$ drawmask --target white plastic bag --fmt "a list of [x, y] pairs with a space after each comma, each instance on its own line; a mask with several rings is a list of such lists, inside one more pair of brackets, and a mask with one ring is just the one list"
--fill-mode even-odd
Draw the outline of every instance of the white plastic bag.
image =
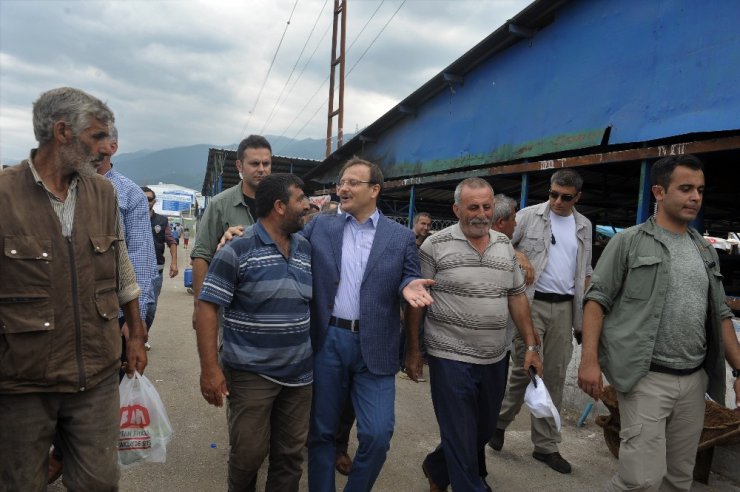
[[525, 391], [525, 396], [524, 400], [531, 413], [538, 418], [542, 418], [553, 417], [558, 431], [560, 431], [561, 423], [559, 413], [552, 400], [548, 392], [542, 379], [537, 375], [535, 377], [536, 385], [531, 381]]
[[120, 423], [118, 453], [118, 462], [121, 467], [127, 467], [143, 461], [156, 462], [166, 462], [166, 447], [172, 435], [172, 428], [163, 404], [156, 390], [152, 384], [146, 377], [136, 372], [133, 378], [124, 376], [119, 386], [120, 404]]

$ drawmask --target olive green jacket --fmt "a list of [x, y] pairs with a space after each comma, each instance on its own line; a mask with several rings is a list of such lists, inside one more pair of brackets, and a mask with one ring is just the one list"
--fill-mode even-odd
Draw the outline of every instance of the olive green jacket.
[[217, 246], [224, 232], [232, 226], [242, 226], [246, 227], [255, 223], [245, 202], [241, 187], [241, 180], [238, 184], [218, 194], [209, 201], [197, 228], [197, 234], [191, 255], [191, 259], [201, 258], [210, 263], [216, 252]]
[[[599, 344], [599, 359], [603, 372], [612, 385], [620, 392], [629, 392], [640, 379], [648, 373], [668, 287], [671, 260], [667, 246], [655, 235], [659, 227], [651, 217], [647, 222], [627, 229], [612, 238], [595, 267], [585, 299], [598, 302], [606, 312]], [[707, 353], [703, 366], [709, 377], [708, 393], [716, 401], [723, 403], [725, 399], [725, 366], [721, 324], [722, 320], [733, 315], [726, 303], [717, 253], [695, 229], [689, 229], [689, 233], [703, 260], [709, 280], [708, 314], [706, 323]]]

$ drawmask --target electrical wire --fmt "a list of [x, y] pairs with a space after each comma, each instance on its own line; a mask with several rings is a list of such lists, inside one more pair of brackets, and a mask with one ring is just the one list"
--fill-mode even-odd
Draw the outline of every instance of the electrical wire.
[[384, 25], [362, 54], [346, 74], [345, 78], [349, 76], [357, 65], [358, 65], [365, 55], [372, 47], [377, 40], [389, 24], [398, 13], [403, 6], [407, 0], [403, 0], [403, 1], [396, 10], [393, 14]]
[[[345, 80], [349, 75], [360, 62], [371, 48], [390, 23], [395, 17], [406, 2], [408, 0], [403, 0], [403, 1], [396, 10], [389, 18], [372, 41], [345, 75]], [[295, 140], [305, 128], [317, 115], [320, 109], [322, 109], [327, 103], [328, 101], [322, 103], [291, 140]], [[314, 95], [299, 113], [299, 116], [313, 99], [318, 92], [318, 90]], [[319, 91], [328, 80], [328, 77], [319, 88]], [[287, 128], [290, 128], [297, 118], [296, 117]], [[281, 136], [282, 138], [287, 133], [287, 129]]]
[[[278, 138], [283, 138], [288, 131], [302, 114], [308, 106], [314, 100], [316, 96], [328, 81], [330, 76], [328, 76], [322, 83], [316, 91], [297, 114], [283, 132]], [[381, 0], [376, 8], [369, 18], [366, 21], [361, 29], [351, 42], [345, 53], [345, 59], [354, 45], [366, 29], [378, 12], [386, 0]], [[299, 133], [307, 126], [307, 123], [313, 120], [321, 107], [322, 107], [327, 103], [323, 103], [317, 110], [308, 121], [301, 129]], [[308, 64], [308, 61], [304, 66], [298, 78], [291, 88], [289, 95], [293, 91], [298, 80], [305, 70]], [[324, 37], [328, 32], [330, 25], [325, 32]], [[314, 54], [319, 45], [318, 44], [314, 50]], [[400, 10], [400, 6], [399, 8], [393, 16]], [[309, 60], [313, 57], [313, 52]], [[385, 24], [387, 25], [390, 20]], [[278, 150], [282, 151], [282, 148]], [[384, 25], [383, 29], [385, 29]]]
[[325, 0], [321, 9], [301, 50], [278, 97], [275, 102], [271, 111], [262, 128], [259, 133], [263, 134], [267, 126], [271, 121], [276, 109], [281, 103], [281, 99], [302, 56], [314, 32], [320, 18], [329, 0]]
[[264, 88], [268, 79], [286, 34], [299, 0], [295, 0], [295, 2], [277, 47], [268, 70], [261, 86], [254, 104], [252, 108], [249, 112], [249, 116], [246, 123], [241, 131], [240, 135], [245, 135], [248, 127], [250, 123], [260, 99]]

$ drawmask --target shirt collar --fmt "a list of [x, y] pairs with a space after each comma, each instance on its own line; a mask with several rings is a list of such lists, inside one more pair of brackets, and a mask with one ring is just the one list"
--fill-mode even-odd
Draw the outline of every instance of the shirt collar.
[[233, 206], [243, 206], [249, 208], [244, 199], [244, 195], [242, 189], [242, 181], [239, 181], [239, 183], [231, 188], [230, 189], [232, 192], [232, 198], [231, 202]]
[[[374, 212], [370, 215], [369, 220], [369, 225], [374, 229], [376, 229], [380, 216], [380, 211], [376, 208]], [[354, 223], [359, 225], [359, 223], [355, 217], [347, 212], [346, 217], [346, 221], [353, 221]], [[366, 223], [362, 225], [367, 225], [367, 221]]]
[[263, 244], [274, 244], [274, 241], [264, 227], [260, 219], [255, 222], [254, 227], [255, 231]]
[[[47, 188], [42, 179], [35, 168], [33, 162], [33, 158], [35, 157], [37, 149], [32, 149], [30, 153], [28, 160], [30, 170], [36, 184], [43, 187], [47, 192], [51, 193], [51, 191]], [[77, 187], [77, 183], [80, 177], [78, 173], [75, 173], [71, 176], [69, 189], [72, 190]]]

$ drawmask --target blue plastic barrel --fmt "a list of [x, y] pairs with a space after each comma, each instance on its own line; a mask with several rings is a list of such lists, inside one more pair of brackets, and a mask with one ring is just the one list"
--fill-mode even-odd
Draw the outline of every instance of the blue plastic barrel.
[[184, 286], [187, 287], [192, 287], [192, 268], [186, 268], [184, 274]]

